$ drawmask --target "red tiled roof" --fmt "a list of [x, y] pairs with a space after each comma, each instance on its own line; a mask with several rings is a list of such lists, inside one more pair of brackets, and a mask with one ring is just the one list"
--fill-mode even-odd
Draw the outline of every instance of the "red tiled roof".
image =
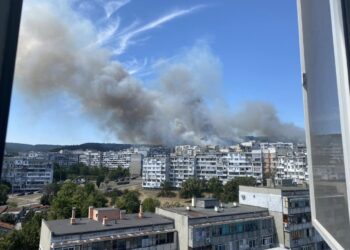
[[11, 224], [3, 222], [0, 221], [0, 228], [4, 228], [10, 230], [14, 229], [15, 226]]
[[4, 206], [0, 206], [0, 214], [6, 211], [8, 207], [7, 205], [2, 205]]

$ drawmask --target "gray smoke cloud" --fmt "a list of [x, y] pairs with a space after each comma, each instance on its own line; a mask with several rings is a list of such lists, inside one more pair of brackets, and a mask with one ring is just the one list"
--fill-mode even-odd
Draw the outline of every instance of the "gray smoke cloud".
[[143, 83], [128, 73], [120, 62], [111, 59], [113, 51], [96, 45], [96, 30], [90, 22], [75, 14], [67, 4], [56, 8], [47, 3], [25, 5], [21, 26], [16, 69], [16, 82], [22, 92], [33, 98], [39, 100], [63, 93], [79, 101], [84, 111], [99, 122], [101, 126], [114, 134], [119, 140], [129, 143], [178, 144], [182, 143], [199, 144], [224, 144], [234, 141], [239, 141], [241, 137], [246, 135], [267, 136], [282, 139], [303, 140], [304, 135], [302, 129], [290, 123], [281, 122], [274, 107], [270, 104], [262, 102], [249, 102], [242, 106], [239, 112], [233, 113], [220, 101], [221, 61], [213, 55], [207, 45], [199, 43], [169, 63], [165, 63], [159, 70], [159, 76], [154, 87], [145, 87]]

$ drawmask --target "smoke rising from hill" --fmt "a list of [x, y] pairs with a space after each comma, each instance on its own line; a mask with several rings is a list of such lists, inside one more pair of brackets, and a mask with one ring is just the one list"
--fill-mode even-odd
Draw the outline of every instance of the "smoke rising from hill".
[[112, 50], [96, 45], [97, 34], [95, 27], [88, 21], [79, 16], [67, 5], [58, 6], [36, 2], [25, 6], [21, 26], [16, 69], [16, 82], [22, 92], [36, 100], [43, 100], [57, 94], [64, 93], [80, 102], [84, 111], [98, 121], [102, 127], [115, 134], [116, 138], [127, 143], [177, 144], [182, 143], [201, 144], [214, 143], [228, 143], [246, 135], [266, 136], [284, 139], [303, 140], [303, 130], [293, 124], [281, 122], [274, 107], [270, 104], [262, 102], [250, 102], [243, 105], [238, 113], [234, 113], [216, 102], [220, 97], [218, 89], [221, 81], [221, 69], [220, 62], [205, 44], [200, 43], [162, 67], [156, 80], [156, 87], [150, 88], [145, 87], [140, 80], [129, 74], [122, 64], [112, 58]]

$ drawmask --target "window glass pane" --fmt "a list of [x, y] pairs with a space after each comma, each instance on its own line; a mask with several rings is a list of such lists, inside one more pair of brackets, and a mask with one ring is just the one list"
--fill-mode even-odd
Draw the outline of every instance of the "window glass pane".
[[346, 249], [350, 248], [349, 234], [350, 230], [346, 188], [344, 159], [343, 158], [342, 138], [340, 121], [339, 102], [334, 59], [333, 45], [330, 15], [330, 6], [328, 0], [323, 0], [319, 1], [302, 1], [302, 11], [303, 31], [306, 77], [307, 101], [309, 119], [313, 180], [315, 200], [316, 218], [329, 233]]

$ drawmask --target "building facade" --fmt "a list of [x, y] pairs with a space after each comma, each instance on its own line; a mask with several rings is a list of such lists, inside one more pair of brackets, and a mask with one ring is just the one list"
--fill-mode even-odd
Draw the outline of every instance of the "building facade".
[[177, 250], [177, 234], [174, 228], [173, 220], [164, 217], [153, 213], [145, 213], [141, 212], [138, 214], [121, 214], [119, 208], [108, 208], [94, 209], [90, 207], [88, 218], [75, 218], [75, 211], [73, 210], [71, 219], [56, 220], [48, 221], [43, 220], [41, 228], [39, 250], [88, 250], [92, 249], [97, 250], [129, 250], [133, 249], [144, 250], [148, 249], [161, 250]]
[[169, 176], [169, 180], [171, 183], [173, 187], [180, 188], [182, 187], [182, 183], [184, 182], [191, 177], [194, 177], [196, 173], [195, 171], [196, 163], [196, 158], [195, 156], [186, 154], [182, 155], [171, 154], [170, 157]]
[[320, 235], [312, 225], [311, 220], [310, 198], [308, 189], [295, 187], [278, 187], [274, 188], [239, 186], [239, 196], [240, 204], [263, 207], [267, 208], [274, 219], [278, 237], [278, 242], [281, 247], [283, 247], [294, 250], [304, 249], [313, 250], [320, 250], [329, 249], [328, 246]]
[[169, 180], [169, 156], [165, 155], [157, 155], [159, 156], [146, 157], [143, 159], [142, 180], [142, 187], [145, 188], [160, 188], [162, 183]]
[[190, 249], [199, 250], [203, 249], [214, 250], [232, 250], [255, 249], [268, 249], [275, 246], [276, 238], [275, 230], [272, 216], [270, 216], [267, 209], [263, 208], [242, 205], [238, 206], [231, 204], [219, 204], [218, 200], [206, 198], [208, 199], [193, 199], [192, 206], [185, 208], [157, 208], [155, 213], [174, 219], [175, 228], [178, 232], [179, 242], [178, 250], [185, 250]]
[[41, 190], [45, 185], [52, 183], [53, 177], [53, 164], [49, 160], [45, 158], [23, 157], [6, 157], [3, 163], [2, 176], [1, 178], [11, 183], [13, 192], [20, 192]]

